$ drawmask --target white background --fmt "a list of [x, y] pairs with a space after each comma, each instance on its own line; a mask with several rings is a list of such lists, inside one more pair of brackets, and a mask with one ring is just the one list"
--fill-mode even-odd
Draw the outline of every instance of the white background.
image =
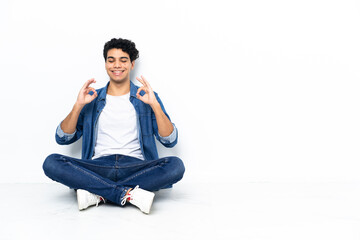
[[161, 97], [169, 114], [179, 130], [179, 144], [173, 149], [159, 148], [160, 156], [177, 155], [184, 160], [187, 170], [184, 180], [193, 179], [232, 182], [360, 182], [359, 144], [360, 128], [359, 100], [360, 56], [360, 5], [358, 1], [279, 1], [186, 1], [80, 1], [2, 0], [0, 4], [0, 76], [1, 82], [0, 105], [1, 110], [0, 127], [0, 182], [51, 182], [42, 173], [42, 164], [47, 155], [55, 152], [80, 157], [80, 143], [70, 146], [58, 146], [55, 141], [55, 128], [69, 112], [84, 81], [94, 77], [97, 81], [94, 87], [101, 88], [108, 82], [102, 52], [104, 43], [114, 37], [128, 38], [135, 42], [140, 54], [131, 79], [143, 74]]

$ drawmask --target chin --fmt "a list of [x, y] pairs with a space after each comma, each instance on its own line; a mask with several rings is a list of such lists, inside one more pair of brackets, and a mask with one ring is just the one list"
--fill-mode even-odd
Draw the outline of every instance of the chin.
[[116, 79], [111, 78], [109, 79], [115, 83], [124, 83], [128, 81], [127, 79], [118, 79], [114, 78]]

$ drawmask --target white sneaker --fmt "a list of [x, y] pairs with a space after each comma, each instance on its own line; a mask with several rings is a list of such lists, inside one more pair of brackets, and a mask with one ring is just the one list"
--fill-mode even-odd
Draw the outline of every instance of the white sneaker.
[[126, 196], [122, 198], [122, 200], [121, 204], [124, 205], [128, 199], [130, 203], [136, 206], [143, 212], [147, 214], [151, 213], [150, 212], [150, 209], [152, 205], [155, 194], [152, 192], [141, 189], [139, 186], [136, 186], [135, 188], [130, 191], [129, 192]]
[[78, 206], [79, 210], [82, 210], [94, 205], [98, 206], [98, 205], [101, 201], [105, 202], [105, 199], [102, 197], [95, 194], [89, 192], [85, 190], [79, 189], [77, 190], [77, 194]]

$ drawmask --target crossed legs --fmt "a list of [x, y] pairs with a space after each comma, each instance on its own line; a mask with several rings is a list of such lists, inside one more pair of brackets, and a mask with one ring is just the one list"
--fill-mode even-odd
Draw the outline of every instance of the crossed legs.
[[74, 189], [83, 189], [97, 195], [101, 196], [106, 199], [121, 206], [121, 202], [130, 188], [134, 188], [137, 184], [141, 188], [148, 191], [156, 191], [160, 189], [168, 187], [182, 179], [185, 170], [182, 160], [176, 157], [167, 157], [156, 160], [149, 161], [145, 161], [131, 157], [122, 155], [113, 155], [91, 160], [82, 160], [58, 154], [52, 154], [46, 158], [43, 165], [43, 169], [46, 175], [53, 180], [63, 184]]

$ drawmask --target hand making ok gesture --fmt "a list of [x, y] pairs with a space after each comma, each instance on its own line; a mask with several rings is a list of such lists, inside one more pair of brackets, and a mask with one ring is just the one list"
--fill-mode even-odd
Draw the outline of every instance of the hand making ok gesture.
[[[79, 92], [76, 103], [80, 106], [84, 106], [92, 101], [97, 97], [97, 93], [95, 89], [92, 87], [90, 87], [91, 84], [96, 82], [94, 78], [93, 78], [89, 80], [85, 82], [85, 83]], [[93, 94], [91, 95], [89, 94], [92, 90]]]
[[[150, 85], [146, 79], [141, 75], [141, 78], [137, 77], [136, 78], [139, 82], [143, 84], [143, 86], [138, 88], [137, 94], [137, 98], [141, 100], [143, 102], [150, 105], [151, 106], [157, 103], [158, 103], [154, 93]], [[146, 93], [142, 96], [141, 97], [140, 93], [142, 90]]]

